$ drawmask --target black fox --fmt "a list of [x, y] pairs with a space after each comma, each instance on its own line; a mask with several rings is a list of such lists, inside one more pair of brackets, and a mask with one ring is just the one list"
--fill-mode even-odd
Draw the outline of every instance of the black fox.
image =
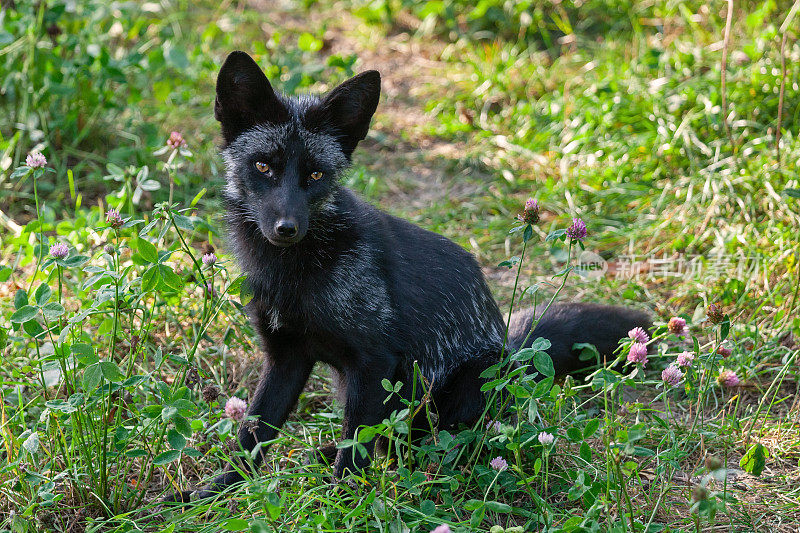
[[[243, 51], [229, 54], [218, 76], [214, 116], [221, 123], [227, 179], [224, 196], [231, 243], [254, 293], [247, 309], [264, 345], [265, 361], [260, 382], [251, 399], [248, 414], [258, 418], [257, 428], [239, 431], [240, 444], [246, 451], [274, 438], [293, 407], [316, 362], [327, 363], [339, 373], [344, 395], [343, 439], [351, 439], [359, 426], [380, 424], [400, 402], [383, 403], [387, 395], [381, 380], [406, 383], [400, 392], [410, 395], [415, 360], [429, 385], [440, 428], [475, 422], [484, 408], [481, 372], [499, 360], [505, 329], [503, 317], [472, 254], [445, 238], [375, 209], [339, 183], [360, 140], [364, 139], [379, 101], [380, 77], [377, 71], [362, 72], [321, 97], [307, 96], [288, 98], [276, 93], [255, 61]], [[651, 325], [646, 314], [628, 309], [588, 304], [555, 305], [530, 336], [531, 340], [541, 336], [552, 341], [551, 353], [557, 373], [571, 372], [585, 366], [572, 351], [573, 342], [591, 342], [604, 354], [611, 354], [629, 329]], [[533, 311], [525, 310], [513, 315], [509, 346], [519, 348], [533, 323]], [[334, 460], [335, 477], [364, 467], [370, 460], [342, 448]], [[201, 498], [243, 479], [234, 469], [228, 469], [200, 493]], [[255, 456], [260, 463], [263, 450]]]

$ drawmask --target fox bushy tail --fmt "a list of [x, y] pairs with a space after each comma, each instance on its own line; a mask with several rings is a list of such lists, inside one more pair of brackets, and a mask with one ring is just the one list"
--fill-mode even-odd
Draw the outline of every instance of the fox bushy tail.
[[533, 308], [524, 309], [512, 314], [510, 325], [508, 345], [513, 350], [529, 346], [537, 338], [542, 337], [550, 341], [552, 347], [547, 351], [553, 360], [556, 375], [567, 374], [594, 365], [596, 361], [582, 361], [579, 357], [580, 351], [572, 348], [575, 343], [591, 343], [598, 349], [602, 359], [611, 360], [620, 340], [633, 328], [640, 327], [646, 330], [653, 324], [648, 313], [629, 308], [588, 303], [553, 304], [536, 325], [532, 333], [530, 331], [535, 318], [542, 313], [543, 307], [535, 313]]

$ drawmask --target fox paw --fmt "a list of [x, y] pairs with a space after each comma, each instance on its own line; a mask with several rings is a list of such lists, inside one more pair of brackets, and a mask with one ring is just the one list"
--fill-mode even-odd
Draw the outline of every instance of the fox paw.
[[308, 455], [304, 464], [307, 466], [310, 465], [317, 464], [329, 466], [333, 465], [338, 451], [335, 444], [330, 444], [313, 450]]

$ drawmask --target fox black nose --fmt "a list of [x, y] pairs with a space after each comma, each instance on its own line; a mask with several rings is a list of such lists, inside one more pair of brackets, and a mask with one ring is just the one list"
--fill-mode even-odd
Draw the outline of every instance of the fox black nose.
[[275, 228], [276, 233], [281, 237], [286, 238], [292, 238], [296, 236], [298, 232], [297, 224], [293, 221], [288, 219], [281, 219], [276, 223]]

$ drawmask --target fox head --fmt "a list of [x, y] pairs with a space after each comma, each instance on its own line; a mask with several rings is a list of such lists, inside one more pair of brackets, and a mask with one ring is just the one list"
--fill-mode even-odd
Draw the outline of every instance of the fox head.
[[341, 174], [349, 166], [351, 155], [360, 140], [365, 138], [380, 97], [380, 75], [375, 71], [366, 71], [344, 82], [324, 96], [305, 96], [290, 98], [276, 93], [260, 68], [248, 54], [236, 50], [228, 56], [219, 73], [216, 86], [215, 117], [221, 124], [224, 146], [223, 153], [227, 167], [226, 199], [238, 212], [257, 225], [260, 232], [273, 246], [286, 247], [298, 243], [305, 236], [314, 217], [330, 206]]

